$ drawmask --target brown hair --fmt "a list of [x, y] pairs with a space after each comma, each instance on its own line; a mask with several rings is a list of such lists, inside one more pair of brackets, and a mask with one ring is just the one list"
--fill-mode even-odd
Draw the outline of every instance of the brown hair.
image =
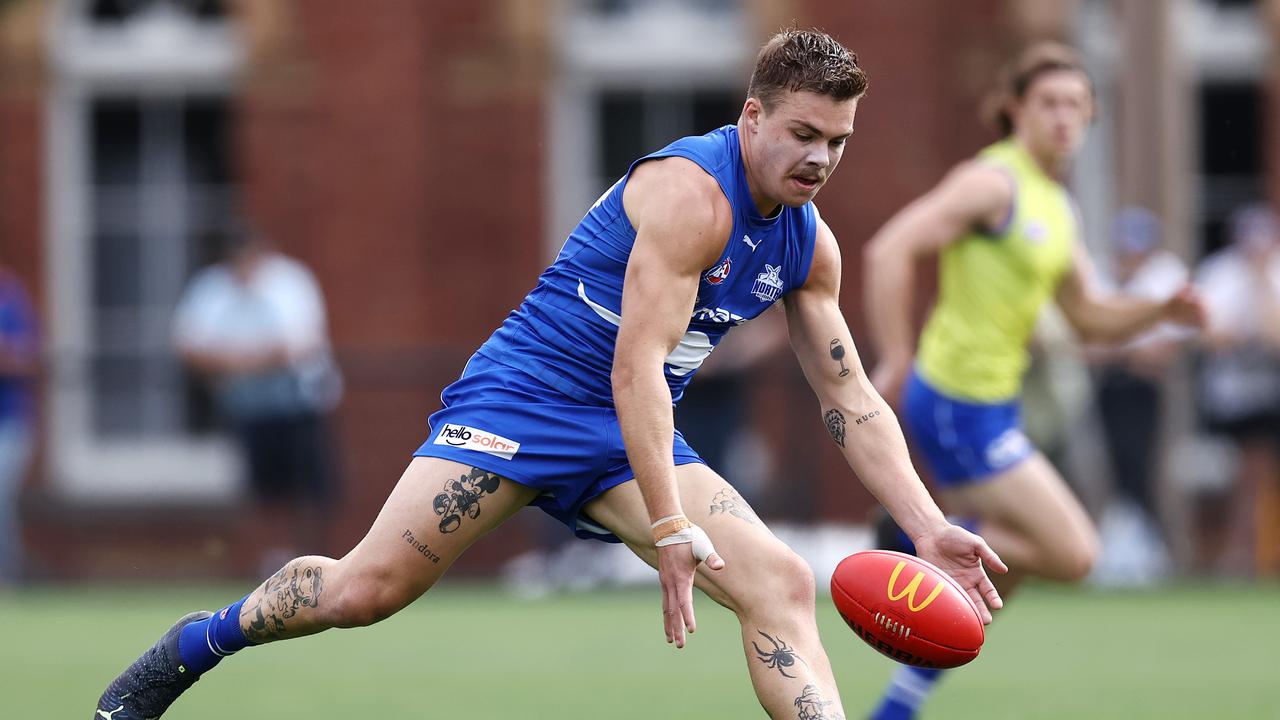
[[790, 28], [777, 33], [764, 46], [759, 53], [748, 89], [748, 96], [758, 98], [767, 110], [771, 108], [784, 91], [806, 91], [828, 96], [838, 100], [858, 98], [866, 92], [868, 85], [867, 76], [858, 65], [857, 56], [829, 35], [821, 31]]
[[1014, 129], [1009, 106], [1022, 99], [1037, 78], [1050, 72], [1061, 71], [1078, 72], [1088, 81], [1092, 94], [1093, 86], [1079, 54], [1075, 49], [1061, 43], [1044, 41], [1034, 44], [1025, 49], [1001, 70], [996, 86], [983, 103], [983, 116], [1003, 136], [1011, 135]]

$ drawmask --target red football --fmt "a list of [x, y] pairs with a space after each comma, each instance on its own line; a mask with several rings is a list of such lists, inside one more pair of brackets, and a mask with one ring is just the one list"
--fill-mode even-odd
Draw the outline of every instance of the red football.
[[949, 668], [965, 664], [977, 656], [984, 640], [984, 628], [974, 603], [956, 581], [932, 564], [910, 555], [884, 550], [873, 550], [853, 554], [839, 563], [830, 581], [834, 605], [854, 633], [879, 652], [899, 662], [920, 667]]

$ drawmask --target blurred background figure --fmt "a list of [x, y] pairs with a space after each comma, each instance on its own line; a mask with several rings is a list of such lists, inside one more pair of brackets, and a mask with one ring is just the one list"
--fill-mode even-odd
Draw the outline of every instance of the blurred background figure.
[[1222, 575], [1280, 574], [1280, 220], [1271, 208], [1254, 205], [1237, 211], [1230, 222], [1230, 245], [1205, 259], [1198, 272], [1198, 282], [1207, 299], [1210, 321], [1201, 379], [1202, 412], [1211, 429], [1230, 438], [1239, 450], [1239, 461], [1215, 568]]
[[335, 490], [332, 445], [326, 418], [341, 397], [341, 381], [331, 356], [323, 297], [314, 276], [303, 264], [278, 252], [252, 231], [232, 234], [226, 241], [225, 260], [197, 273], [185, 291], [174, 318], [174, 342], [183, 360], [211, 385], [220, 414], [242, 447], [254, 499], [266, 513], [275, 547], [259, 558], [264, 567], [275, 568], [298, 547], [326, 547], [324, 533]]
[[[1158, 449], [1164, 423], [1163, 389], [1182, 342], [1188, 337], [1187, 331], [1164, 323], [1122, 345], [1090, 348], [1090, 357], [1097, 366], [1097, 401], [1108, 459], [1113, 492], [1102, 513], [1099, 525], [1104, 551], [1093, 578], [1106, 584], [1151, 582], [1170, 570], [1158, 500]], [[1158, 301], [1167, 300], [1186, 284], [1190, 274], [1185, 264], [1164, 246], [1160, 221], [1147, 209], [1132, 207], [1118, 213], [1111, 228], [1113, 271], [1106, 277], [1115, 292], [1128, 296]]]
[[35, 370], [37, 348], [36, 327], [30, 299], [23, 284], [15, 274], [0, 263], [0, 587], [17, 582], [22, 577], [23, 567], [22, 537], [17, 508], [18, 497], [30, 462], [33, 440], [33, 412], [31, 386]]

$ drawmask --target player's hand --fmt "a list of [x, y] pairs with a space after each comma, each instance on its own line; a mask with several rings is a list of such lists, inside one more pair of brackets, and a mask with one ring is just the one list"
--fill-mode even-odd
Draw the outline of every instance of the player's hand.
[[1205, 328], [1207, 324], [1207, 311], [1202, 297], [1192, 284], [1187, 284], [1164, 304], [1164, 317], [1169, 322], [1201, 329]]
[[703, 561], [710, 570], [721, 570], [725, 564], [712, 545], [704, 530], [690, 523], [688, 528], [667, 536], [658, 541], [657, 552], [659, 578], [663, 596], [663, 608], [664, 628], [668, 643], [675, 643], [677, 648], [684, 648], [686, 631], [691, 634], [697, 629], [693, 605], [693, 580], [698, 564]]
[[960, 584], [973, 601], [984, 624], [989, 624], [992, 619], [990, 610], [1002, 608], [1003, 603], [998, 592], [984, 570], [983, 563], [996, 572], [1005, 573], [1009, 569], [982, 538], [956, 525], [946, 524], [933, 531], [927, 532], [914, 540], [918, 556], [943, 570]]

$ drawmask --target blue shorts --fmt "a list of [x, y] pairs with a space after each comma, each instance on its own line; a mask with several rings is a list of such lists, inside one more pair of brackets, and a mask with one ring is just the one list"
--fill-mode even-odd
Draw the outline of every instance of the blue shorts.
[[922, 454], [935, 481], [940, 487], [952, 487], [987, 478], [1009, 469], [1031, 456], [1036, 450], [1021, 428], [1020, 402], [1016, 399], [1003, 403], [978, 403], [959, 400], [945, 395], [926, 383], [917, 372], [913, 372], [908, 382], [905, 394], [903, 422], [916, 449]]
[[[413, 455], [446, 459], [482, 469], [541, 492], [531, 503], [564, 523], [580, 537], [620, 543], [620, 539], [582, 514], [583, 506], [609, 489], [634, 478], [628, 462], [614, 407], [588, 405], [571, 398], [523, 372], [476, 353], [470, 360], [460, 378], [442, 391], [443, 408], [430, 416], [431, 435]], [[705, 462], [675, 431], [673, 457], [676, 465]]]

